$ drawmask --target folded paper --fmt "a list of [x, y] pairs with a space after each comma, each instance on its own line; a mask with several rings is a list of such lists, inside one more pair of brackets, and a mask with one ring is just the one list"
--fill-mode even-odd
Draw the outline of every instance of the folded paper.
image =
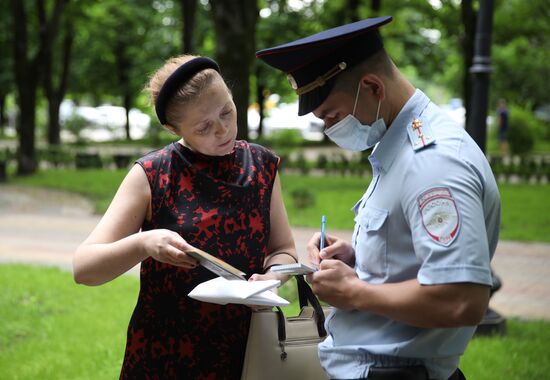
[[200, 301], [225, 305], [229, 303], [252, 305], [279, 306], [286, 306], [290, 302], [269, 290], [280, 285], [280, 280], [253, 281], [235, 280], [228, 280], [218, 276], [217, 278], [204, 282], [196, 286], [188, 295], [192, 298]]

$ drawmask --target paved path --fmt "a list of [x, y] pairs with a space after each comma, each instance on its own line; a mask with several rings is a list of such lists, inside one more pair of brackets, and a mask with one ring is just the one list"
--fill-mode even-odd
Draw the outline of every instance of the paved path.
[[[92, 214], [92, 207], [85, 199], [55, 191], [35, 190], [4, 185], [0, 185], [0, 262], [17, 262], [56, 266], [69, 270], [72, 266], [71, 260], [72, 252], [94, 227], [99, 220], [98, 216]], [[550, 320], [550, 244], [527, 244], [515, 242], [500, 241], [493, 262], [493, 268], [502, 280], [502, 288], [491, 298], [491, 307], [507, 317]], [[298, 251], [303, 256], [307, 241], [315, 230], [304, 228], [292, 228]], [[351, 231], [329, 231], [334, 234], [347, 239], [351, 238]], [[136, 274], [138, 268], [134, 268], [131, 273]]]

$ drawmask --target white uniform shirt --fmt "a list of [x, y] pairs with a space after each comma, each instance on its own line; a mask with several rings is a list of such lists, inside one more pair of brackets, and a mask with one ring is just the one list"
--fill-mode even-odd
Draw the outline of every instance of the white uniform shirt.
[[[497, 244], [500, 219], [500, 198], [493, 174], [483, 153], [469, 135], [420, 91], [416, 90], [378, 144], [369, 158], [373, 169], [373, 179], [366, 192], [354, 208], [356, 223], [352, 242], [356, 257], [355, 269], [360, 279], [375, 284], [400, 282], [416, 278], [422, 285], [468, 282], [492, 286], [490, 263]], [[321, 363], [332, 379], [347, 379], [367, 377], [370, 366], [394, 366], [425, 365], [433, 379], [447, 379], [457, 367], [459, 360], [474, 332], [476, 327], [426, 329], [411, 326], [369, 312], [336, 310], [326, 320], [328, 338], [318, 346]]]

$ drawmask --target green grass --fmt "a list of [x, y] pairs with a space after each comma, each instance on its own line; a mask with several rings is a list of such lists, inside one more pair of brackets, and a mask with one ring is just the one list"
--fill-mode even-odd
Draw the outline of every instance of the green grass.
[[[99, 287], [87, 287], [74, 284], [71, 274], [54, 268], [11, 265], [0, 265], [0, 370], [2, 380], [52, 379], [91, 380], [114, 379], [118, 376], [124, 352], [126, 329], [138, 293], [138, 278], [133, 276], [124, 276]], [[550, 362], [546, 359], [550, 348], [550, 322], [521, 320], [508, 320], [508, 334], [503, 337], [489, 337], [475, 338], [468, 347], [460, 365], [468, 378], [477, 380], [510, 379], [543, 379], [550, 373]], [[294, 315], [289, 306], [285, 311], [288, 315]], [[282, 290], [281, 295], [286, 296], [291, 295]]]
[[127, 324], [136, 301], [138, 289], [138, 279], [125, 276], [98, 288], [80, 286], [75, 284], [70, 273], [51, 268], [43, 268], [18, 265], [0, 265], [0, 349], [0, 369], [2, 379], [114, 379], [118, 377], [124, 352]]
[[[319, 177], [291, 175], [282, 175], [283, 194], [291, 225], [318, 228], [322, 214], [328, 215], [328, 229], [353, 229], [353, 214], [350, 209], [365, 191], [370, 181], [369, 177], [351, 177], [329, 176]], [[527, 185], [499, 184], [502, 200], [502, 217], [501, 240], [537, 241], [550, 242], [550, 184], [540, 185]], [[98, 213], [104, 213], [127, 170], [108, 170], [46, 170], [29, 177], [11, 177], [10, 183], [24, 185], [49, 187], [79, 193], [88, 197], [93, 201]], [[313, 195], [314, 202], [312, 206], [305, 208], [297, 208], [290, 193], [300, 189], [305, 189]]]
[[127, 170], [105, 170], [97, 169], [75, 170], [60, 169], [58, 170], [41, 170], [31, 176], [17, 177], [11, 177], [8, 183], [27, 186], [43, 187], [62, 190], [80, 194], [91, 200], [94, 204], [95, 209], [97, 213], [101, 214], [105, 212], [123, 179], [127, 173]]
[[460, 366], [468, 379], [481, 380], [490, 380], [501, 379], [514, 380], [537, 379], [548, 379], [550, 371], [550, 361], [548, 357], [550, 350], [550, 321], [522, 321], [515, 319], [507, 320], [507, 334], [502, 337], [476, 337], [470, 343], [461, 361]]
[[[322, 214], [327, 215], [327, 227], [335, 229], [353, 229], [354, 224], [353, 219], [353, 213], [351, 209], [361, 197], [369, 185], [370, 177], [350, 177], [328, 176], [321, 177], [288, 175], [283, 175], [281, 179], [285, 204], [291, 225], [319, 228]], [[303, 208], [297, 208], [291, 195], [293, 191], [304, 189], [313, 195], [314, 203], [311, 207]]]
[[500, 184], [499, 189], [501, 194], [502, 204], [501, 235], [501, 239], [524, 241], [543, 241], [550, 242], [550, 185], [504, 185]]

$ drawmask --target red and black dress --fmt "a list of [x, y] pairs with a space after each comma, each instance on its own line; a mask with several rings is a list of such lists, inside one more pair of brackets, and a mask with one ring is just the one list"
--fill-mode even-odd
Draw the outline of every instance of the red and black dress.
[[[220, 258], [248, 274], [261, 273], [270, 235], [270, 201], [279, 158], [263, 147], [238, 140], [233, 152], [225, 156], [206, 156], [192, 151], [178, 143], [173, 143], [160, 150], [151, 153], [136, 161], [144, 169], [151, 187], [152, 199], [152, 221], [144, 223], [142, 230], [167, 229], [177, 232], [190, 244]], [[197, 301], [186, 296], [199, 283], [212, 279], [215, 275], [201, 267], [191, 270], [183, 269], [148, 258], [141, 265], [139, 298], [129, 324], [126, 350], [121, 373], [121, 379], [240, 379], [250, 320], [250, 310], [247, 306], [230, 304], [225, 306]]]

